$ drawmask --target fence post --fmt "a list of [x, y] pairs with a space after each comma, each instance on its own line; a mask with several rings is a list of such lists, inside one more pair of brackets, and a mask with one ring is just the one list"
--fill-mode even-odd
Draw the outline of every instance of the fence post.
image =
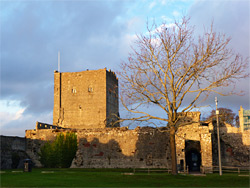
[[240, 168], [238, 166], [238, 174], [240, 174]]

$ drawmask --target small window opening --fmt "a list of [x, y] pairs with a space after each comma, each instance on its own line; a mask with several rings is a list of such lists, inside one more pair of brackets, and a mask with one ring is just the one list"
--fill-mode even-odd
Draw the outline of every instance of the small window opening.
[[93, 92], [93, 88], [92, 87], [88, 87], [88, 92]]
[[76, 93], [76, 88], [73, 88], [72, 91], [72, 93]]

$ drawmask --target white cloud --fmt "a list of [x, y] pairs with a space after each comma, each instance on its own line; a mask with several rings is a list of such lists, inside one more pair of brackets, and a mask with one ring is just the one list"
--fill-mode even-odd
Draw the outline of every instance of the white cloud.
[[139, 17], [136, 16], [130, 19], [126, 22], [127, 28], [126, 27], [127, 31], [128, 32], [132, 32], [134, 33], [136, 31], [140, 31], [143, 27], [145, 23], [144, 20], [143, 20]]
[[25, 110], [26, 109], [20, 106], [20, 101], [12, 100], [1, 100], [0, 103], [1, 110], [0, 111], [0, 120], [1, 124], [0, 126], [2, 127], [9, 123], [9, 122], [21, 119]]
[[177, 11], [173, 11], [173, 13], [172, 13], [174, 17], [179, 17], [181, 14]]
[[7, 112], [14, 113], [22, 108], [20, 106], [21, 101], [15, 100], [0, 100], [0, 109], [1, 109], [0, 111], [3, 112]]
[[161, 0], [161, 4], [164, 5], [166, 5], [167, 1], [165, 0]]
[[168, 22], [173, 22], [173, 19], [164, 15], [162, 17], [161, 15], [161, 19], [164, 21], [162, 22], [170, 23]]
[[25, 130], [34, 129], [35, 129], [36, 123], [36, 121], [40, 121], [46, 123], [52, 124], [52, 117], [53, 113], [52, 112], [40, 114], [39, 116], [35, 116], [28, 114], [23, 114], [24, 108], [23, 110], [17, 111], [15, 114], [7, 113], [0, 112], [1, 124], [0, 129], [0, 133], [1, 135], [18, 136], [25, 136]]
[[129, 34], [125, 34], [123, 37], [119, 46], [117, 46], [120, 54], [121, 54], [121, 60], [126, 60], [129, 52], [131, 50], [131, 46], [133, 46], [134, 42], [137, 38], [137, 35], [135, 34], [131, 34], [127, 33]]
[[154, 8], [156, 6], [156, 2], [154, 1], [149, 4], [149, 8], [150, 10]]
[[12, 121], [21, 119], [24, 111], [26, 109], [22, 109], [18, 110], [18, 111], [14, 113], [4, 112], [0, 112], [0, 117], [1, 127], [5, 126], [6, 125]]

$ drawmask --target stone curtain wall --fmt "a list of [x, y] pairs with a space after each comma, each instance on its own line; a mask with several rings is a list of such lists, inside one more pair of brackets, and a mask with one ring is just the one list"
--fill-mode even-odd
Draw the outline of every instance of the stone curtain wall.
[[250, 130], [247, 130], [243, 132], [242, 135], [242, 143], [245, 145], [250, 146]]
[[[250, 150], [249, 145], [245, 145], [242, 141], [243, 141], [242, 137], [243, 133], [230, 133], [220, 132], [221, 151], [222, 163], [223, 166], [246, 166], [244, 167], [250, 166]], [[218, 150], [217, 133], [215, 130], [212, 135], [213, 149], [213, 165], [218, 165]]]
[[[78, 150], [75, 158], [72, 163], [71, 167], [78, 168], [153, 168], [171, 168], [171, 163], [169, 141], [168, 133], [163, 129], [159, 130], [152, 128], [137, 128], [134, 130], [129, 130], [123, 127], [124, 128], [89, 129], [77, 130], [78, 144]], [[58, 132], [62, 132], [67, 130], [44, 130], [35, 131], [31, 130], [26, 132], [29, 153], [32, 153], [32, 160], [37, 162], [39, 149], [45, 140], [54, 140]]]
[[250, 146], [250, 130], [243, 130], [242, 132], [241, 127], [237, 128], [238, 127], [233, 127], [232, 125], [225, 123], [224, 122], [221, 128], [220, 126], [220, 132], [224, 134], [229, 134], [234, 133], [232, 134], [240, 135], [240, 136], [242, 140], [241, 143], [242, 141], [243, 145], [247, 145]]
[[[220, 135], [221, 149], [222, 165], [225, 166], [242, 166], [246, 167], [250, 166], [250, 131], [241, 131], [241, 128], [232, 127], [232, 125], [225, 123], [224, 123], [220, 125]], [[212, 135], [212, 144], [213, 148], [212, 152], [213, 158], [213, 165], [218, 165], [218, 148], [217, 135], [216, 122], [212, 123], [210, 121], [209, 125]]]
[[99, 70], [90, 70], [79, 72], [67, 72], [63, 73], [55, 72], [54, 75], [54, 101], [53, 124], [67, 128], [75, 128], [80, 129], [87, 128], [105, 128], [106, 126], [108, 116], [112, 114], [118, 114], [118, 81], [114, 73], [105, 69], [101, 69]]
[[39, 160], [39, 154], [41, 146], [45, 144], [48, 141], [54, 141], [56, 138], [57, 133], [67, 131], [63, 129], [38, 129], [34, 130], [26, 130], [25, 135], [27, 148], [26, 146], [26, 152], [35, 164], [36, 167], [42, 167], [42, 166]]
[[0, 140], [1, 145], [0, 149], [1, 157], [1, 169], [6, 169], [21, 168], [23, 165], [23, 160], [29, 157], [27, 156], [26, 151], [26, 139], [24, 138], [18, 137], [4, 136], [0, 136], [1, 142]]
[[[47, 141], [54, 140], [59, 132], [71, 131], [76, 132], [78, 139], [78, 150], [75, 158], [72, 163], [71, 167], [84, 168], [171, 168], [171, 163], [169, 139], [169, 135], [165, 128], [158, 129], [146, 127], [138, 127], [133, 130], [129, 130], [125, 127], [120, 128], [106, 128], [84, 129], [70, 129], [66, 130], [58, 129], [46, 129], [26, 130], [27, 146], [27, 152], [37, 166], [41, 166], [38, 160], [39, 158], [38, 153], [42, 145]], [[216, 126], [211, 123], [199, 123], [200, 112], [195, 113], [189, 113], [187, 117], [192, 117], [194, 123], [179, 128], [176, 134], [176, 142], [177, 162], [180, 169], [184, 169], [180, 167], [186, 165], [185, 161], [191, 150], [195, 150], [200, 153], [201, 159], [201, 166], [209, 169], [213, 165], [217, 165], [218, 154], [217, 143]], [[235, 128], [230, 125], [226, 124], [220, 126], [221, 140], [222, 166], [250, 166], [249, 158], [250, 152], [249, 145], [249, 131], [240, 132], [238, 128]], [[183, 122], [190, 122], [190, 118], [186, 118]]]
[[[79, 144], [77, 154], [72, 164], [72, 167], [85, 168], [167, 168], [171, 168], [171, 162], [169, 140], [169, 135], [164, 128], [160, 129], [149, 128], [145, 127], [132, 130], [131, 131], [124, 127], [122, 128], [88, 129], [76, 130], [62, 130], [50, 129], [28, 130], [26, 132], [27, 144], [27, 152], [37, 166], [41, 166], [38, 154], [41, 146], [48, 140], [54, 140], [59, 132], [75, 131], [78, 137], [78, 142]], [[180, 166], [181, 160], [185, 161], [185, 153], [189, 148], [185, 148], [185, 142], [188, 141], [199, 143], [201, 156], [201, 165], [204, 167], [210, 167], [217, 164], [218, 155], [217, 157], [217, 138], [216, 131], [213, 130], [213, 125], [203, 126], [198, 123], [181, 127], [178, 131], [176, 137], [177, 157], [177, 161]], [[249, 166], [249, 145], [245, 145], [242, 141], [242, 133], [229, 133], [222, 131], [226, 129], [221, 129], [222, 164], [225, 166]]]
[[81, 131], [77, 133], [80, 137], [79, 144], [79, 148], [75, 159], [72, 164], [72, 167], [91, 168], [160, 168], [171, 168], [170, 159], [170, 154], [168, 134], [165, 131], [161, 132], [153, 128], [138, 128], [134, 130], [128, 130], [125, 128], [116, 128], [114, 129], [107, 129], [93, 132], [93, 131], [85, 132], [87, 131]]

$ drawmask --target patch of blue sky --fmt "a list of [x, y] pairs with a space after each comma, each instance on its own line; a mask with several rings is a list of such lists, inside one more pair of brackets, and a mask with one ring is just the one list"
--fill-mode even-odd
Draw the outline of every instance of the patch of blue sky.
[[13, 18], [14, 20], [14, 14], [15, 16], [14, 12], [16, 12], [16, 11], [24, 9], [26, 5], [24, 5], [26, 4], [19, 1], [1, 1], [0, 4], [1, 20], [2, 23], [10, 20], [10, 18]]
[[128, 11], [128, 16], [132, 17], [135, 16], [141, 17], [142, 20], [148, 20], [149, 22], [154, 21], [158, 24], [162, 23], [163, 21], [167, 22], [171, 22], [175, 19], [181, 18], [181, 16], [186, 15], [188, 12], [189, 8], [193, 5], [194, 1], [195, 0], [181, 0], [177, 1], [169, 0], [158, 0], [154, 1], [142, 0], [141, 1], [137, 1], [132, 4], [128, 4], [128, 6], [131, 6]]

